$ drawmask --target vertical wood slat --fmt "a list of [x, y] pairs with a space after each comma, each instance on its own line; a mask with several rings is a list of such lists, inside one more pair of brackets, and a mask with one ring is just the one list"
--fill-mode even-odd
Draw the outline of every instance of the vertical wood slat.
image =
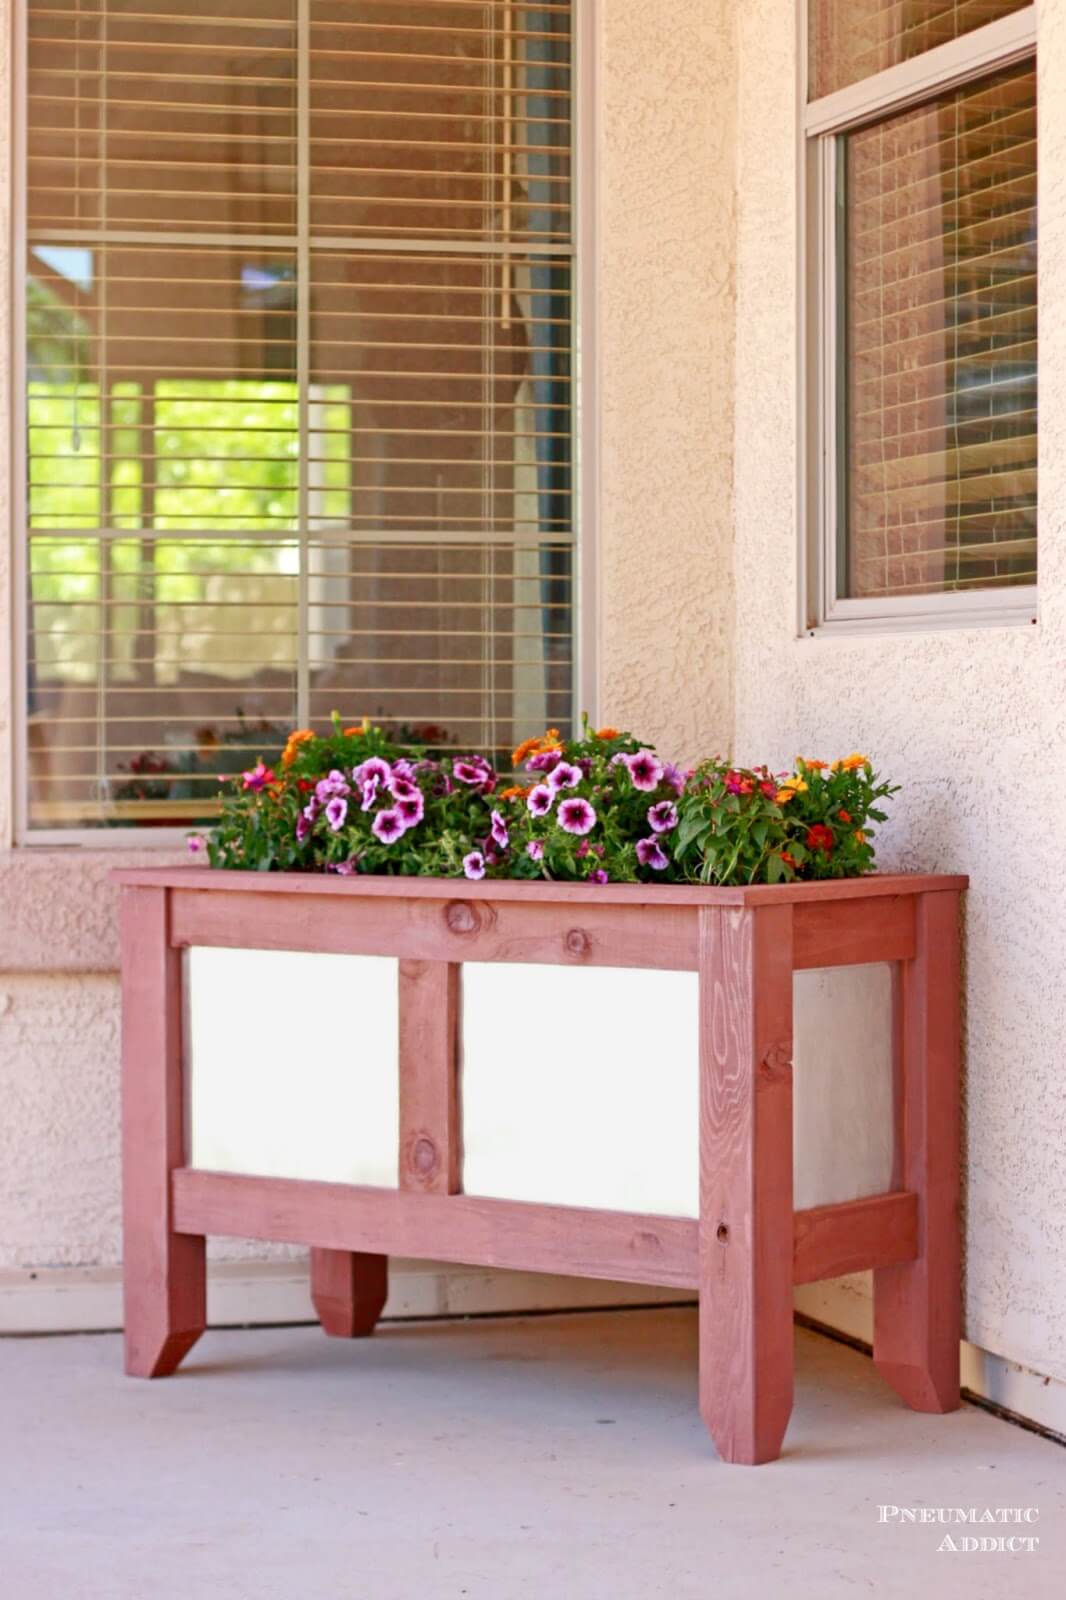
[[372, 1333], [386, 1301], [388, 1285], [388, 1259], [386, 1255], [312, 1247], [310, 1251], [310, 1273], [312, 1302], [324, 1332], [331, 1337], [346, 1338], [364, 1337]]
[[912, 1409], [941, 1413], [959, 1407], [961, 1314], [960, 1167], [960, 978], [959, 895], [955, 890], [921, 894], [916, 907], [916, 956], [903, 965], [899, 993], [902, 1087], [902, 1185], [918, 1194], [918, 1254], [915, 1261], [874, 1271], [874, 1361], [884, 1377]]
[[460, 1094], [461, 1027], [461, 969], [459, 963], [400, 960], [399, 967], [400, 1108], [399, 1186], [424, 1193], [453, 1194], [461, 1190], [462, 1166]]
[[122, 960], [122, 1110], [125, 1369], [131, 1376], [158, 1377], [173, 1372], [206, 1326], [205, 1238], [172, 1231], [170, 1172], [184, 1164], [184, 1096], [181, 1027], [181, 952], [169, 944], [167, 889], [124, 886], [120, 903], [120, 933]]
[[792, 973], [793, 969], [792, 908], [786, 905], [755, 909], [707, 908], [700, 911], [700, 1202], [699, 1375], [701, 1412], [723, 1460], [752, 1465], [777, 1458], [791, 1412], [793, 1395]]

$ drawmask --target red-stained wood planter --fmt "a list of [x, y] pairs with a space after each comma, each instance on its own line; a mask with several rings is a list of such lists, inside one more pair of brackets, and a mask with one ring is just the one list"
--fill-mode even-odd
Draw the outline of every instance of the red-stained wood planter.
[[[957, 876], [885, 876], [818, 884], [728, 889], [245, 874], [188, 868], [121, 871], [126, 1367], [135, 1376], [171, 1374], [205, 1328], [205, 1236], [218, 1234], [310, 1245], [313, 1303], [328, 1334], [369, 1334], [384, 1304], [388, 1254], [698, 1289], [700, 1409], [721, 1456], [732, 1463], [763, 1463], [779, 1455], [793, 1397], [792, 1285], [874, 1268], [876, 1366], [910, 1407], [937, 1413], [959, 1402], [959, 902], [967, 880]], [[460, 970], [465, 961], [659, 968], [698, 972], [700, 1009], [699, 1220], [485, 1198], [462, 1193]], [[399, 1186], [394, 1189], [206, 1171], [186, 1165], [182, 1037], [182, 950], [193, 946], [377, 955], [399, 960]], [[794, 971], [875, 962], [894, 962], [896, 1178], [889, 1193], [796, 1212], [793, 1207], [792, 984]]]

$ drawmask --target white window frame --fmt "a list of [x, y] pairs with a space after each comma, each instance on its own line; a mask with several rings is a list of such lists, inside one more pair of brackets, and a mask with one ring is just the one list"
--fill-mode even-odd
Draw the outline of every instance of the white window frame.
[[[596, 38], [601, 0], [572, 0], [571, 55], [571, 242], [568, 249], [553, 249], [573, 261], [571, 342], [572, 402], [571, 466], [574, 621], [572, 683], [576, 713], [587, 711], [594, 725], [599, 719], [599, 635], [597, 597], [599, 466], [597, 408], [599, 353], [596, 326], [597, 193], [596, 162], [598, 102]], [[25, 303], [27, 236], [27, 8], [25, 0], [13, 0], [6, 37], [12, 68], [9, 153], [11, 186], [9, 245], [11, 427], [8, 440], [11, 645], [13, 759], [10, 763], [12, 834], [16, 846], [172, 850], [185, 844], [189, 826], [29, 827], [29, 723], [25, 689], [28, 647], [29, 559], [26, 436], [26, 336]], [[298, 0], [300, 48], [307, 49], [309, 8], [306, 0]], [[301, 350], [306, 350], [308, 308], [305, 296], [302, 307]], [[306, 215], [297, 226], [304, 252], [311, 233]], [[305, 112], [297, 136], [306, 148], [308, 125]], [[308, 281], [304, 262], [300, 281]]]
[[838, 298], [836, 282], [836, 228], [837, 142], [839, 135], [892, 115], [967, 82], [1035, 56], [1037, 45], [1037, 8], [1034, 4], [808, 104], [807, 99], [808, 10], [815, 0], [805, 0], [798, 9], [800, 72], [799, 253], [801, 324], [800, 332], [799, 467], [801, 635], [902, 631], [986, 625], [1033, 624], [1037, 619], [1037, 585], [868, 599], [838, 598], [837, 492], [843, 466], [838, 444]]

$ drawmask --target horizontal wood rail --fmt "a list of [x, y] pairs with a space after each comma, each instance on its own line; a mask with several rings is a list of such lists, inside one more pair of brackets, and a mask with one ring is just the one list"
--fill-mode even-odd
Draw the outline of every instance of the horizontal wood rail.
[[[666, 1217], [443, 1193], [424, 1193], [360, 1186], [220, 1173], [178, 1167], [171, 1176], [173, 1224], [176, 1234], [233, 1236], [362, 1253], [403, 1255], [500, 1268], [581, 1276], [684, 1289], [699, 1287], [697, 1219]], [[795, 1212], [793, 1282], [800, 1283], [913, 1260], [917, 1254], [917, 1196], [901, 1192]]]
[[[508, 897], [472, 896], [457, 882], [446, 896], [398, 896], [338, 896], [326, 916], [320, 902], [292, 886], [288, 895], [248, 890], [246, 874], [222, 875], [243, 878], [246, 891], [221, 895], [197, 888], [174, 891], [171, 909], [171, 942], [178, 947], [204, 946], [391, 956], [420, 961], [511, 962], [688, 970], [699, 968], [698, 903], [666, 899], [642, 904], [636, 918], [627, 902], [577, 903], [561, 926], [559, 902], [514, 901]], [[865, 900], [820, 899], [793, 907], [793, 966], [796, 970], [911, 959], [914, 952], [914, 901], [911, 895], [887, 895]]]

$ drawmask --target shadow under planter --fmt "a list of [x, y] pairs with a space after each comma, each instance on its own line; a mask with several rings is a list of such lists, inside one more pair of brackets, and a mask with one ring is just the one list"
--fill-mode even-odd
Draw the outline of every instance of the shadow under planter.
[[[121, 871], [126, 1370], [141, 1377], [172, 1373], [205, 1326], [205, 1236], [219, 1234], [310, 1245], [313, 1304], [328, 1334], [369, 1334], [385, 1301], [388, 1254], [699, 1290], [701, 1411], [723, 1459], [756, 1464], [778, 1456], [792, 1407], [792, 1285], [874, 1268], [876, 1365], [909, 1406], [930, 1412], [954, 1409], [959, 1399], [959, 902], [965, 878], [911, 875], [732, 889], [250, 874], [183, 868]], [[849, 1020], [844, 968], [868, 968], [859, 997], [883, 996], [883, 1016]]]

